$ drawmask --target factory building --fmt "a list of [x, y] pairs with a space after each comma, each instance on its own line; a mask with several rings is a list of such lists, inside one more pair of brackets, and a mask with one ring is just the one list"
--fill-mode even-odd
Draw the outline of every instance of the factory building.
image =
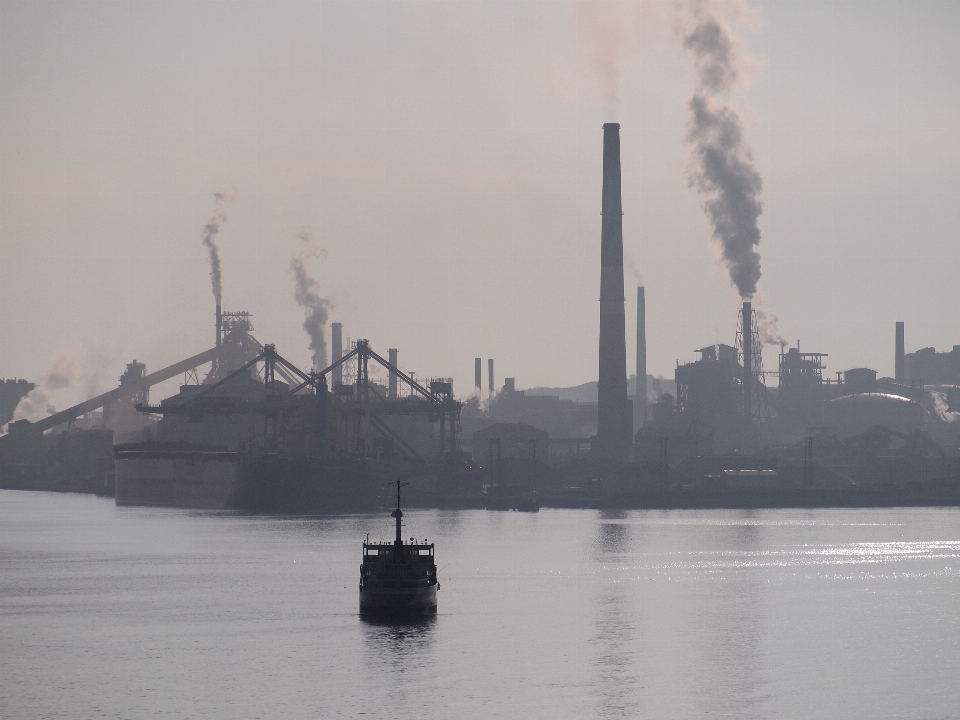
[[905, 355], [905, 366], [907, 382], [916, 385], [960, 385], [960, 345], [954, 345], [950, 352], [938, 352], [931, 346]]
[[549, 395], [530, 395], [521, 390], [517, 390], [514, 378], [506, 378], [502, 389], [489, 404], [488, 418], [494, 422], [525, 423], [547, 433], [554, 438], [589, 438], [595, 436], [597, 431], [597, 405], [593, 403], [576, 403], [571, 400], [562, 400], [559, 396]]
[[[696, 351], [701, 356], [699, 360], [678, 366], [675, 372], [675, 379], [677, 386], [676, 415], [670, 422], [687, 430], [692, 426], [698, 426], [713, 436], [715, 442], [722, 447], [736, 447], [743, 435], [743, 392], [741, 384], [742, 369], [737, 359], [739, 354], [734, 346], [722, 345], [708, 346]], [[669, 405], [658, 408], [658, 414], [670, 417]]]
[[545, 463], [548, 458], [550, 439], [549, 434], [530, 425], [522, 423], [498, 423], [473, 433], [474, 460], [480, 462], [489, 467], [496, 467], [501, 460], [510, 459], [534, 460]]

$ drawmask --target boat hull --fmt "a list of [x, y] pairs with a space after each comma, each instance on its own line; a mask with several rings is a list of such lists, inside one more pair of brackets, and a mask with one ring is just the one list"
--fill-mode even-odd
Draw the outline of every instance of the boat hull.
[[417, 616], [435, 614], [437, 610], [437, 584], [414, 589], [398, 589], [364, 588], [360, 590], [360, 615], [399, 616]]

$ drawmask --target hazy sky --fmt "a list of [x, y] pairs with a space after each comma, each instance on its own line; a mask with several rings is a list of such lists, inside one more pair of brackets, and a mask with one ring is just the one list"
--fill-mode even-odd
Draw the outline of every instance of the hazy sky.
[[[402, 367], [422, 375], [454, 376], [460, 395], [472, 389], [474, 356], [496, 358], [497, 380], [515, 375], [519, 386], [576, 384], [595, 378], [597, 365], [602, 122], [621, 122], [629, 368], [633, 366], [635, 273], [647, 288], [648, 369], [668, 376], [701, 345], [734, 341], [738, 297], [722, 267], [696, 192], [688, 187], [687, 106], [696, 77], [674, 29], [683, 5], [540, 2], [0, 2], [0, 376], [38, 378], [65, 353], [76, 357], [80, 373], [72, 397], [109, 388], [134, 356], [153, 371], [213, 344], [213, 298], [201, 233], [214, 212], [214, 192], [228, 195], [220, 235], [225, 309], [251, 311], [257, 338], [305, 368], [311, 357], [290, 266], [306, 227], [324, 251], [306, 260], [349, 337], [368, 337], [376, 350], [399, 347]], [[784, 0], [756, 4], [732, 26], [752, 59], [748, 81], [728, 98], [742, 116], [763, 186], [760, 292], [785, 336], [805, 350], [827, 352], [829, 371], [864, 365], [892, 375], [894, 321], [906, 320], [907, 350], [960, 343], [960, 2], [826, 2]], [[597, 70], [603, 61], [619, 75], [617, 111]], [[776, 349], [767, 348], [767, 367], [774, 370]], [[735, 5], [716, 5], [729, 18]]]

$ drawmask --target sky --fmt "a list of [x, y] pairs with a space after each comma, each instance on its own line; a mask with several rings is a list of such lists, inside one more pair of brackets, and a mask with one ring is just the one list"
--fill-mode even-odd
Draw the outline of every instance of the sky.
[[[154, 371], [213, 345], [214, 302], [202, 233], [216, 211], [214, 193], [224, 194], [219, 234], [224, 309], [252, 312], [255, 336], [303, 368], [312, 361], [290, 262], [300, 256], [350, 339], [367, 338], [376, 351], [398, 347], [401, 367], [420, 376], [452, 376], [459, 395], [472, 392], [474, 357], [495, 358], [497, 384], [516, 376], [518, 387], [575, 385], [597, 377], [602, 123], [621, 122], [628, 369], [634, 367], [635, 286], [646, 286], [648, 370], [669, 377], [703, 345], [734, 342], [739, 305], [696, 188], [690, 187], [689, 103], [697, 83], [693, 60], [680, 38], [693, 6], [680, 2], [202, 2], [0, 2], [0, 377], [42, 378], [68, 361], [74, 373], [57, 400], [61, 407], [112, 387], [134, 357]], [[906, 321], [906, 349], [960, 345], [960, 42], [960, 3], [787, 0], [744, 4], [717, 1], [705, 6], [725, 21], [739, 45], [742, 79], [722, 100], [741, 117], [744, 139], [762, 183], [759, 303], [778, 318], [781, 335], [804, 351], [826, 352], [829, 373], [863, 365], [893, 375], [894, 322]], [[775, 370], [779, 346], [766, 347], [764, 365]], [[154, 391], [154, 400], [176, 391], [176, 381]]]

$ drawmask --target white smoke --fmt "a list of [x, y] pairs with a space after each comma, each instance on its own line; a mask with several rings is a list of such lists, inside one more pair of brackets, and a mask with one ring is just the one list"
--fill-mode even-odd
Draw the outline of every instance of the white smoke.
[[[12, 421], [25, 420], [36, 422], [56, 412], [55, 399], [62, 391], [73, 388], [81, 377], [79, 356], [76, 350], [64, 350], [58, 356], [29, 393], [22, 397], [14, 410]], [[7, 432], [7, 426], [2, 426], [0, 432]]]
[[[101, 381], [113, 364], [111, 357], [118, 353], [111, 347], [106, 351], [101, 347], [104, 341], [85, 338], [70, 344], [62, 349], [48, 368], [44, 371], [32, 390], [20, 400], [13, 413], [12, 421], [23, 420], [34, 422], [43, 419], [56, 412], [59, 405], [62, 409], [91, 398], [102, 392]], [[7, 426], [0, 426], [0, 433], [7, 432]]]
[[635, 261], [633, 256], [629, 251], [625, 250], [624, 253], [624, 267], [629, 271], [637, 286], [643, 286], [642, 276]]
[[960, 411], [950, 411], [946, 394], [938, 391], [931, 391], [931, 395], [933, 399], [935, 411], [941, 420], [946, 423], [952, 423], [960, 420]]
[[789, 345], [789, 341], [782, 335], [779, 329], [779, 317], [765, 306], [762, 296], [759, 294], [754, 297], [752, 305], [756, 316], [760, 340], [764, 345], [778, 345], [782, 346]]

